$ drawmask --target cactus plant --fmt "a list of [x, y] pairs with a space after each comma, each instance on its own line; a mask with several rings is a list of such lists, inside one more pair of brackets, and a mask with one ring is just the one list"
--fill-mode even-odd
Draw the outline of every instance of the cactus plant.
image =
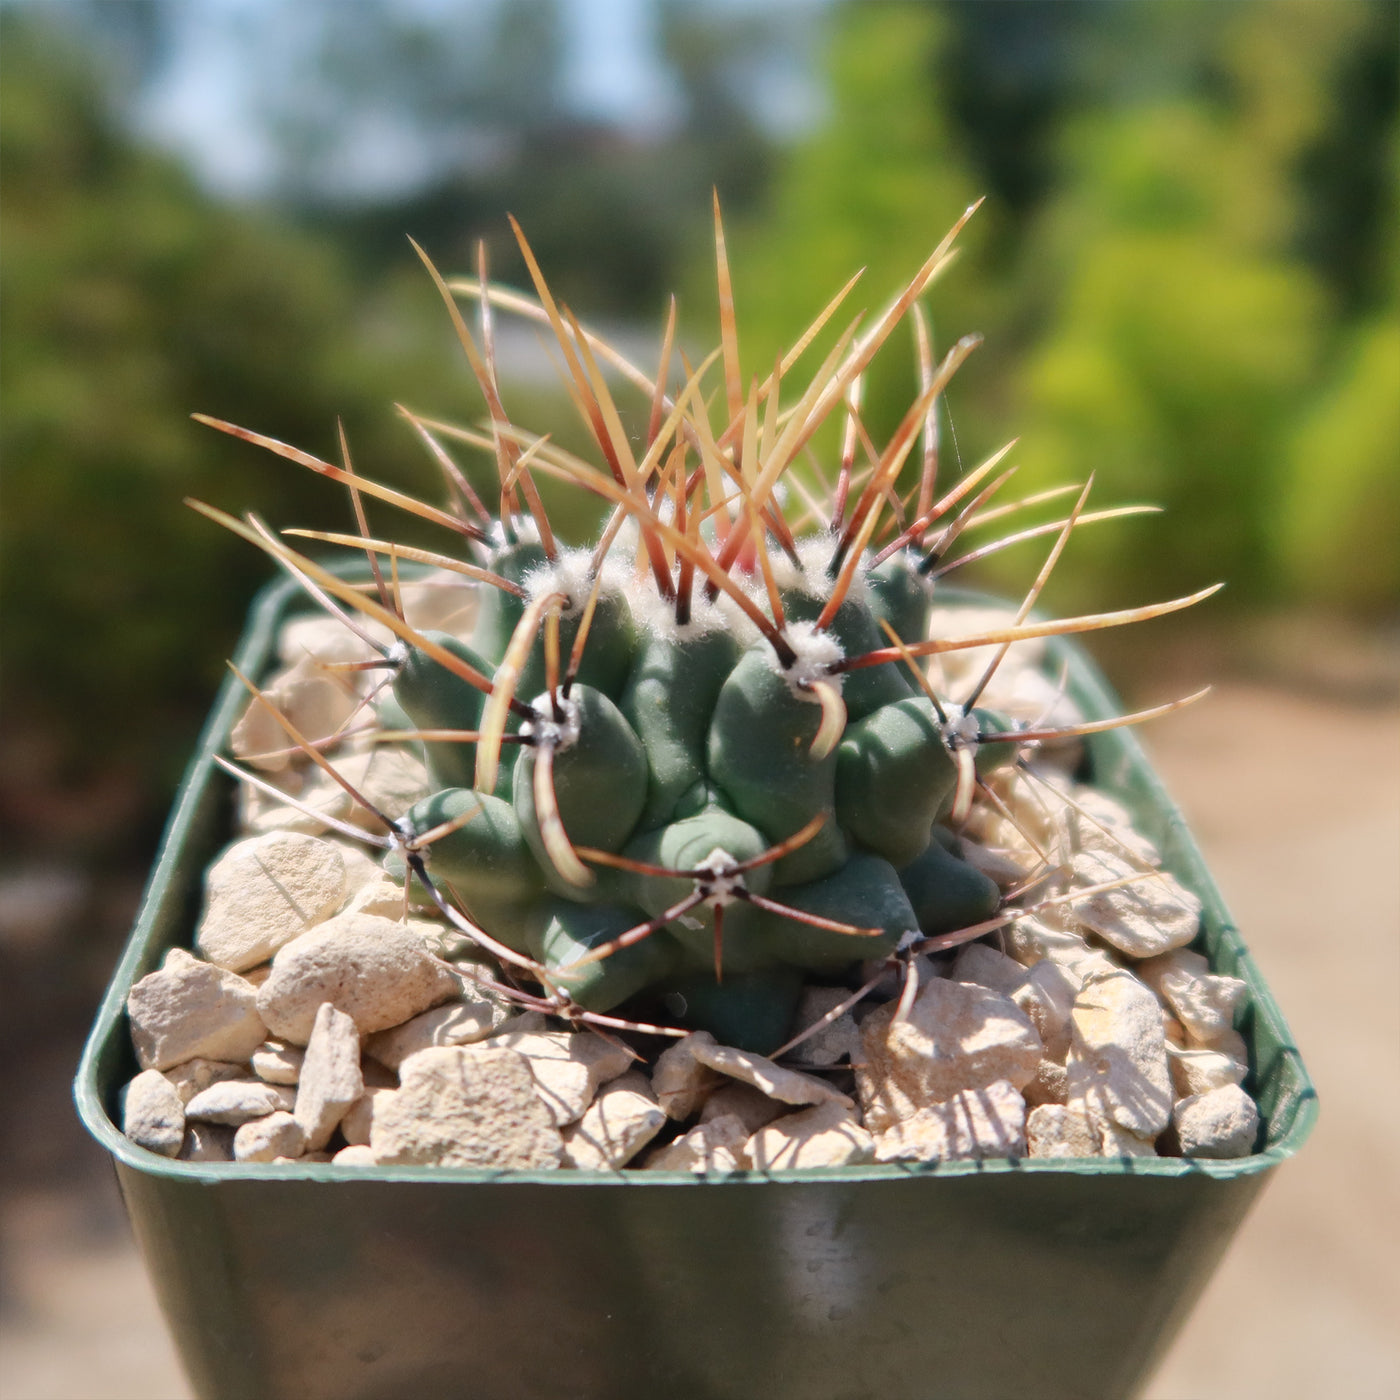
[[[936, 401], [977, 340], [969, 336], [935, 363], [918, 301], [951, 260], [963, 217], [889, 306], [863, 329], [853, 320], [812, 374], [798, 376], [804, 354], [846, 303], [852, 279], [765, 378], [744, 382], [723, 232], [715, 206], [721, 345], [670, 390], [674, 305], [654, 381], [628, 363], [556, 303], [523, 235], [515, 229], [536, 289], [532, 300], [476, 278], [447, 284], [426, 258], [488, 408], [482, 430], [411, 420], [446, 472], [450, 508], [426, 505], [298, 450], [225, 423], [204, 420], [348, 486], [362, 527], [359, 535], [296, 532], [365, 552], [376, 584], [370, 593], [308, 558], [260, 523], [197, 507], [262, 547], [351, 629], [358, 611], [394, 637], [372, 641], [387, 680], [374, 691], [381, 724], [421, 754], [436, 790], [368, 837], [403, 879], [420, 881], [446, 918], [481, 951], [480, 978], [520, 1003], [606, 1029], [711, 1029], [722, 1042], [769, 1054], [786, 1041], [804, 979], [850, 980], [853, 969], [968, 940], [1011, 918], [995, 881], [961, 858], [957, 832], [995, 769], [1018, 762], [1026, 745], [1074, 731], [1029, 729], [977, 705], [998, 663], [1016, 640], [1145, 620], [1205, 597], [1044, 623], [1030, 613], [1072, 530], [1122, 511], [1086, 512], [1087, 486], [1067, 518], [1010, 535], [1000, 544], [1045, 535], [1053, 549], [1010, 625], [956, 640], [927, 634], [930, 605], [956, 540], [1008, 478], [1001, 451], [939, 492]], [[574, 400], [603, 463], [587, 462], [512, 423], [503, 404], [492, 344], [492, 315], [506, 309], [552, 328]], [[872, 358], [906, 317], [916, 322], [921, 391], [886, 445], [872, 445], [860, 417], [860, 385]], [[398, 566], [412, 560], [452, 571], [480, 600], [470, 638], [409, 626], [397, 597]], [[594, 494], [609, 508], [601, 538], [582, 549], [557, 540], [535, 482], [543, 474]], [[435, 521], [465, 548], [466, 559], [371, 539], [359, 503], [368, 494]], [[967, 646], [996, 647], [995, 659], [967, 695], [942, 694], [924, 672], [924, 657]], [[499, 473], [499, 508], [487, 511], [441, 444], [446, 433], [492, 454]], [[845, 420], [842, 449], [825, 494], [799, 478], [814, 435], [828, 419]], [[625, 429], [605, 367], [640, 386], [651, 408], [639, 447]], [[284, 718], [290, 740], [327, 762]], [[479, 308], [475, 335], [460, 308], [464, 300]], [[897, 493], [907, 465], [913, 490]]]

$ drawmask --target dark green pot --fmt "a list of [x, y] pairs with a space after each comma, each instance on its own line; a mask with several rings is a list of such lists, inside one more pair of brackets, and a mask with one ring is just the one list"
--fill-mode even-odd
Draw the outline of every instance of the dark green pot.
[[[115, 1125], [118, 1089], [136, 1072], [124, 1010], [129, 987], [192, 935], [204, 866], [229, 834], [229, 783], [212, 762], [244, 700], [233, 678], [220, 695], [179, 794], [139, 918], [91, 1033], [74, 1090], [87, 1129], [109, 1151], [157, 1292], [198, 1395], [233, 1400], [516, 1400], [934, 1400], [1130, 1396], [1152, 1371], [1271, 1171], [1302, 1144], [1316, 1119], [1315, 1093], [1282, 1018], [1177, 813], [1127, 730], [1089, 740], [1095, 780], [1127, 802], [1171, 869], [1205, 900], [1203, 947], [1216, 970], [1246, 979], [1250, 996], [1237, 1021], [1251, 1049], [1249, 1081], [1265, 1121], [1259, 1152], [1240, 1160], [1118, 1159], [961, 1162], [699, 1178], [675, 1173], [499, 1173], [459, 1170], [174, 1162], [134, 1146]], [[259, 599], [236, 661], [247, 675], [266, 670], [281, 620], [300, 604], [292, 584], [278, 584]], [[1071, 669], [1071, 692], [1091, 716], [1116, 713], [1114, 699], [1078, 649], [1056, 644]]]

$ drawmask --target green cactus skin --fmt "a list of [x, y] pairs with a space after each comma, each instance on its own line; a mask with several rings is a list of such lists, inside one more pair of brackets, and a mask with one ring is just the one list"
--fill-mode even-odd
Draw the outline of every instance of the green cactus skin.
[[959, 857], [957, 839], [943, 827], [935, 826], [924, 853], [898, 871], [898, 877], [922, 932], [934, 935], [972, 926], [990, 918], [996, 913], [1000, 902], [1000, 891], [991, 879]]
[[[900, 668], [888, 665], [852, 673], [845, 678], [842, 694], [850, 720], [859, 720], [881, 707], [915, 694], [913, 687]], [[857, 655], [883, 647], [888, 643], [876, 620], [876, 614], [860, 599], [848, 597], [834, 615], [828, 632], [848, 655]], [[815, 622], [825, 603], [825, 599], [785, 589], [782, 597], [790, 621]]]
[[800, 968], [774, 966], [716, 981], [712, 972], [675, 980], [664, 1001], [668, 1012], [681, 1024], [707, 1030], [721, 1043], [763, 1055], [770, 1054], [788, 1038], [804, 982]]
[[[579, 684], [565, 703], [577, 710], [578, 740], [558, 750], [554, 762], [554, 784], [561, 819], [574, 844], [618, 852], [635, 827], [646, 798], [648, 763], [642, 743], [615, 704], [599, 691]], [[514, 806], [526, 839], [544, 871], [555, 869], [544, 847], [536, 808], [533, 775], [537, 757], [531, 748], [523, 747], [514, 767]], [[582, 892], [566, 884], [559, 891], [578, 898]]]
[[723, 795], [712, 783], [703, 780], [696, 783], [683, 794], [671, 815], [673, 820], [678, 821], [697, 815], [710, 808], [723, 808]]
[[[418, 727], [397, 698], [393, 688], [384, 691], [375, 703], [376, 720], [383, 729], [391, 731], [410, 731]], [[418, 741], [412, 741], [412, 750], [426, 762], [426, 745]]]
[[[895, 664], [870, 668], [841, 678], [848, 719], [839, 745], [813, 756], [823, 708], [764, 640], [743, 646], [730, 629], [713, 626], [646, 631], [621, 595], [604, 589], [559, 723], [546, 693], [531, 701], [538, 720], [506, 726], [525, 740], [489, 795], [472, 791], [476, 744], [425, 744], [431, 777], [444, 787], [406, 814], [405, 829], [417, 836], [475, 807], [480, 815], [432, 844], [428, 871], [444, 880], [482, 927], [510, 948], [536, 958], [557, 987], [587, 1011], [604, 1012], [657, 998], [686, 1026], [708, 1029], [723, 1042], [768, 1053], [785, 1039], [804, 977], [840, 977], [857, 964], [889, 955], [906, 935], [943, 933], [988, 918], [999, 906], [997, 886], [958, 857], [955, 841], [935, 822], [952, 804], [956, 774], [945, 723]], [[533, 732], [541, 727], [569, 735], [553, 752], [553, 784], [560, 817], [570, 842], [662, 870], [695, 871], [711, 860], [754, 862], [819, 816], [826, 820], [806, 843], [743, 874], [743, 890], [798, 912], [879, 933], [855, 934], [818, 927], [741, 897], [724, 902], [721, 976], [715, 977], [715, 901], [699, 902], [642, 940], [576, 968], [577, 959], [682, 902], [699, 887], [695, 878], [593, 866], [587, 885], [564, 878], [547, 851], [535, 805]], [[419, 728], [479, 728], [486, 697], [411, 647], [382, 709]], [[877, 615], [917, 621], [927, 613], [927, 592], [907, 561], [896, 556], [867, 578], [868, 592], [842, 603], [828, 632], [840, 656], [884, 646]], [[434, 632], [429, 637], [485, 672], [503, 655], [525, 602], [502, 590], [486, 590], [471, 644]], [[497, 551], [492, 568], [538, 595], [552, 581], [538, 546], [518, 542]], [[790, 625], [811, 625], [824, 604], [809, 592], [791, 587], [783, 595]], [[536, 638], [515, 690], [520, 697], [546, 685], [542, 638]], [[976, 769], [986, 775], [1015, 755], [1014, 743], [979, 744]], [[580, 610], [574, 597], [560, 627], [560, 658], [570, 654]], [[972, 715], [979, 732], [1005, 732], [1009, 722], [990, 710]]]
[[895, 949], [904, 933], [918, 929], [917, 917], [894, 866], [880, 857], [856, 850], [835, 872], [800, 886], [787, 887], [781, 891], [782, 903], [806, 913], [883, 931], [875, 936], [850, 935], [817, 928], [764, 910], [758, 923], [759, 933], [766, 935], [772, 956], [778, 962], [816, 972], [839, 972], [857, 961], [885, 957]]
[[[418, 647], [411, 647], [397, 674], [391, 695], [407, 722], [404, 728], [477, 730], [485, 702], [485, 694], [453, 673]], [[474, 782], [476, 746], [473, 742], [424, 742], [423, 749], [431, 780], [447, 788], [470, 787]], [[446, 632], [430, 631], [423, 635], [480, 671], [489, 674], [490, 664], [474, 648]]]
[[[576, 680], [615, 700], [620, 696], [632, 665], [635, 633], [627, 604], [621, 594], [605, 589], [599, 595]], [[544, 691], [546, 680], [543, 640], [537, 638], [521, 671], [517, 692], [528, 696]], [[577, 635], [587, 598], [576, 598], [560, 618], [560, 650], [563, 657], [568, 658]]]
[[[719, 849], [741, 863], [762, 855], [770, 843], [758, 829], [718, 807], [712, 807], [642, 835], [628, 845], [627, 854], [637, 860], [674, 870], [694, 869]], [[679, 879], [661, 879], [653, 875], [633, 874], [629, 876], [632, 898], [652, 915], [658, 915], [688, 893], [689, 882]], [[745, 885], [752, 893], [766, 894], [773, 869], [767, 864], [751, 871]]]
[[[473, 635], [474, 646], [495, 665], [502, 659], [513, 632], [525, 609], [524, 597], [502, 590], [491, 588], [483, 591], [479, 616]], [[498, 550], [492, 556], [491, 565], [493, 572], [509, 583], [522, 587], [528, 574], [547, 565], [548, 559], [541, 545], [532, 541], [516, 542]]]
[[414, 805], [403, 819], [413, 835], [422, 835], [475, 809], [476, 816], [431, 844], [429, 858], [431, 873], [446, 880], [464, 901], [469, 914], [499, 940], [519, 952], [526, 952], [534, 908], [541, 899], [541, 871], [534, 859], [513, 806], [502, 798], [461, 787], [442, 790]]
[[821, 721], [821, 710], [814, 701], [797, 696], [787, 683], [766, 647], [759, 645], [748, 650], [725, 681], [716, 703], [708, 737], [708, 769], [737, 815], [764, 831], [774, 843], [793, 835], [818, 814], [829, 818], [813, 840], [777, 863], [773, 880], [779, 885], [805, 882], [836, 870], [848, 856], [848, 844], [835, 821], [836, 753], [814, 760], [810, 752]]
[[706, 741], [718, 693], [741, 654], [738, 642], [727, 630], [713, 630], [688, 637], [651, 636], [641, 641], [618, 706], [644, 744], [649, 764], [647, 800], [641, 818], [644, 829], [671, 818], [683, 796], [706, 776]]
[[902, 639], [909, 640], [926, 636], [932, 598], [931, 589], [917, 571], [918, 559], [906, 550], [897, 553], [870, 570], [866, 577], [871, 597], [871, 609], [876, 618], [888, 622]]
[[859, 843], [882, 856], [898, 868], [913, 862], [927, 843], [928, 828], [952, 795], [957, 770], [940, 738], [939, 722], [928, 697], [910, 697], [885, 706], [848, 727], [837, 752], [836, 813], [843, 828], [858, 835]]
[[[675, 870], [693, 869], [718, 850], [740, 862], [760, 856], [770, 844], [759, 830], [718, 807], [710, 807], [699, 813], [644, 834], [627, 845], [626, 854], [636, 860]], [[766, 939], [756, 928], [760, 914], [751, 906], [739, 902], [725, 907], [723, 930], [723, 966], [725, 974], [769, 966], [775, 961]], [[688, 962], [702, 969], [714, 969], [714, 910], [702, 904], [669, 924], [667, 930], [686, 952]], [[628, 876], [627, 895], [648, 914], [655, 918], [682, 900], [694, 886], [692, 880], [635, 874]], [[771, 864], [752, 869], [745, 878], [746, 889], [757, 895], [767, 894], [772, 878]]]
[[588, 1011], [608, 1012], [646, 988], [666, 980], [681, 961], [680, 948], [663, 931], [571, 972], [560, 972], [589, 952], [637, 924], [636, 908], [606, 904], [583, 905], [560, 899], [547, 907], [529, 941], [530, 952], [550, 971], [560, 973], [559, 986], [566, 988], [573, 999]]
[[[979, 776], [985, 778], [1014, 762], [1018, 749], [1014, 741], [983, 741], [979, 742], [974, 762]], [[976, 718], [979, 733], [1004, 733], [1012, 731], [1015, 727], [1007, 716], [995, 711], [977, 707], [970, 712]]]

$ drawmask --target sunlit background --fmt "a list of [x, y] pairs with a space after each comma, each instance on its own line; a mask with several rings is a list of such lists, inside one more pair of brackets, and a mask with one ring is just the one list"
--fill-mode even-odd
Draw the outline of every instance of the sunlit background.
[[[1168, 510], [1076, 537], [1050, 598], [1057, 606], [1127, 606], [1228, 581], [1204, 617], [1107, 654], [1122, 689], [1161, 699], [1173, 673], [1190, 670], [1321, 693], [1342, 704], [1393, 703], [1400, 610], [1400, 146], [1396, 0], [991, 0], [928, 4], [769, 0], [0, 0], [0, 446], [3, 450], [3, 731], [0, 735], [0, 968], [12, 1003], [0, 1039], [60, 1086], [129, 920], [178, 775], [265, 563], [180, 504], [188, 494], [284, 523], [343, 527], [348, 507], [326, 484], [189, 421], [200, 410], [333, 457], [339, 418], [362, 471], [427, 491], [433, 475], [393, 404], [469, 421], [481, 410], [409, 234], [448, 272], [470, 272], [480, 239], [501, 282], [525, 280], [505, 214], [519, 218], [560, 296], [647, 363], [656, 353], [670, 292], [679, 294], [683, 344], [703, 354], [717, 339], [710, 190], [724, 207], [746, 370], [760, 373], [856, 268], [867, 269], [856, 301], [874, 309], [909, 275], [972, 198], [988, 196], [928, 306], [939, 347], [972, 330], [986, 338], [943, 400], [943, 469], [950, 475], [1015, 436], [1018, 495], [1097, 474], [1096, 504], [1155, 501]], [[504, 338], [512, 416], [582, 444], [534, 333]], [[34, 1091], [24, 1100], [42, 1130], [4, 1148], [12, 1183], [61, 1173], [67, 1113]], [[866, 393], [873, 435], [888, 435], [914, 384], [913, 345], [896, 347]], [[1040, 555], [1008, 551], [980, 582], [1024, 588]]]

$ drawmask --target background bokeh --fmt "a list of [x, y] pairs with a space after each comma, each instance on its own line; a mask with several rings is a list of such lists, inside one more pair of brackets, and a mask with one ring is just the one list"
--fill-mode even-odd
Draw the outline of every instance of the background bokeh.
[[[130, 917], [178, 774], [265, 564], [180, 504], [188, 494], [287, 524], [347, 525], [347, 505], [321, 482], [190, 422], [202, 410], [333, 457], [340, 418], [361, 470], [424, 491], [433, 480], [394, 403], [466, 420], [480, 412], [435, 294], [406, 242], [411, 233], [446, 272], [467, 271], [484, 239], [496, 279], [524, 281], [505, 213], [519, 217], [559, 294], [645, 360], [654, 355], [670, 291], [679, 293], [683, 343], [703, 353], [716, 339], [709, 191], [724, 206], [747, 366], [761, 369], [858, 266], [867, 268], [857, 301], [874, 309], [907, 277], [971, 198], [989, 196], [928, 308], [939, 347], [974, 329], [987, 337], [944, 399], [943, 456], [949, 472], [1016, 436], [1021, 493], [1097, 475], [1096, 503], [1155, 500], [1170, 511], [1077, 536], [1049, 601], [1124, 606], [1228, 580], [1206, 615], [1105, 653], [1127, 696], [1160, 699], [1187, 671], [1311, 693], [1338, 707], [1313, 721], [1393, 713], [1400, 623], [1400, 5], [1390, 0], [986, 0], [968, 4], [779, 0], [0, 0], [0, 609], [3, 724], [0, 733], [0, 973], [6, 999], [0, 1050], [34, 1067], [33, 1087], [16, 1091], [35, 1130], [5, 1142], [5, 1179], [15, 1191], [85, 1172], [59, 1092]], [[545, 354], [527, 332], [505, 342], [513, 415], [578, 441]], [[876, 438], [889, 432], [913, 388], [912, 349], [871, 379], [865, 405]], [[981, 576], [991, 587], [1025, 587], [1035, 551], [1009, 551]], [[1242, 710], [1239, 744], [1271, 732]]]

